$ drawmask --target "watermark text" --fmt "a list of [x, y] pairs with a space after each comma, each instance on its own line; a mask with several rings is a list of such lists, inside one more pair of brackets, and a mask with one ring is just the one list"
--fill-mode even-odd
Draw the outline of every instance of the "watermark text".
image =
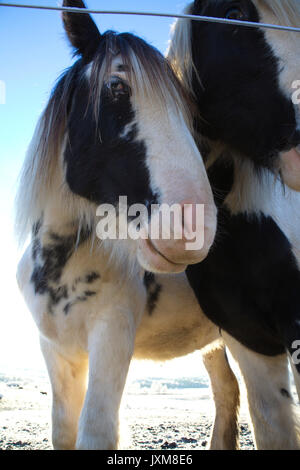
[[294, 89], [295, 90], [292, 95], [292, 100], [293, 104], [298, 105], [300, 104], [300, 80], [295, 80], [292, 84], [292, 89]]
[[142, 204], [127, 205], [127, 196], [120, 196], [118, 205], [104, 204], [100, 205], [97, 209], [96, 214], [100, 219], [96, 227], [96, 233], [98, 238], [102, 240], [124, 240], [129, 239], [134, 240], [145, 239], [158, 240], [184, 240], [186, 250], [201, 250], [204, 245], [204, 234], [205, 230], [204, 223], [204, 204], [175, 204], [171, 205], [165, 204], [153, 204], [150, 208]]

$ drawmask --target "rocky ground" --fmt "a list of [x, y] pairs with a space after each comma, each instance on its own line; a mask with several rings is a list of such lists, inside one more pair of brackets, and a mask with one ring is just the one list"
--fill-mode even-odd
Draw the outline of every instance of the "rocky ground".
[[[130, 449], [152, 450], [173, 449], [183, 450], [192, 449], [204, 450], [208, 446], [213, 418], [213, 413], [209, 394], [209, 390], [194, 390], [187, 392], [180, 390], [169, 395], [168, 392], [160, 393], [137, 392], [127, 394], [122, 413], [122, 422], [126, 423], [125, 434], [130, 437], [125, 446]], [[7, 376], [0, 373], [0, 450], [48, 450], [52, 448], [50, 434], [51, 394], [47, 378], [37, 378], [33, 379]], [[241, 432], [241, 449], [253, 449], [253, 443], [251, 433], [246, 422], [246, 418], [242, 416], [240, 428]]]

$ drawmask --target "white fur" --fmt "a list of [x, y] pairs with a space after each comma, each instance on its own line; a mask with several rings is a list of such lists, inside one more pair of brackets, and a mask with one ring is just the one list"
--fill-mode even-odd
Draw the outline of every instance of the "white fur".
[[[133, 355], [140, 359], [165, 360], [184, 355], [211, 345], [208, 349], [204, 349], [204, 354], [209, 357], [207, 369], [210, 374], [216, 407], [216, 421], [212, 441], [212, 448], [233, 449], [238, 447], [238, 431], [237, 426], [239, 403], [238, 385], [226, 360], [218, 329], [204, 316], [190, 288], [184, 275], [157, 276], [156, 280], [163, 287], [155, 310], [150, 316], [146, 310], [146, 291], [142, 281], [142, 272], [136, 273], [135, 277], [122, 276], [122, 267], [107, 262], [109, 257], [95, 249], [91, 252], [89, 243], [79, 247], [67, 264], [62, 275], [61, 282], [67, 285], [70, 292], [75, 279], [86, 272], [101, 271], [101, 279], [96, 280], [89, 288], [98, 292], [85, 303], [77, 303], [66, 316], [63, 310], [66, 300], [62, 300], [51, 314], [47, 310], [47, 296], [36, 295], [30, 279], [33, 269], [30, 248], [25, 253], [18, 269], [18, 281], [28, 306], [40, 331], [42, 351], [45, 358], [53, 390], [53, 444], [56, 449], [115, 449], [118, 444], [118, 411], [130, 361]], [[89, 362], [89, 385], [86, 393], [86, 377]], [[80, 294], [80, 285], [73, 296]], [[123, 265], [124, 273], [128, 267]]]
[[236, 162], [236, 172], [238, 176], [235, 180], [235, 186], [226, 199], [225, 203], [233, 214], [241, 213], [245, 212], [259, 215], [262, 213], [267, 216], [271, 216], [278, 226], [289, 240], [293, 248], [294, 253], [300, 265], [300, 193], [292, 190], [286, 186], [268, 170], [263, 170], [259, 176], [250, 161]]
[[[238, 364], [243, 376], [246, 386], [250, 414], [257, 448], [261, 450], [299, 450], [300, 446], [299, 439], [299, 430], [300, 418], [299, 411], [293, 402], [289, 377], [287, 356], [283, 355], [272, 357], [264, 356], [253, 352], [243, 346], [233, 338], [225, 333], [223, 335], [225, 342]], [[290, 397], [284, 396], [281, 392], [282, 389], [289, 393]]]

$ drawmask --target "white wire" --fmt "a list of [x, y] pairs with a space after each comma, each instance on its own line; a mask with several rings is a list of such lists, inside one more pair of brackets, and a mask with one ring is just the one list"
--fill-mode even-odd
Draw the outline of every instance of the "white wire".
[[32, 5], [28, 5], [12, 3], [0, 3], [0, 6], [9, 7], [33, 9], [61, 11], [67, 11], [72, 13], [85, 14], [100, 14], [123, 15], [145, 16], [188, 19], [196, 21], [217, 23], [234, 25], [237, 26], [257, 28], [257, 27], [276, 30], [280, 30], [300, 33], [300, 28], [288, 26], [270, 24], [236, 20], [232, 20], [224, 18], [180, 14], [166, 13], [150, 12], [132, 11], [110, 10], [97, 10], [78, 8]]

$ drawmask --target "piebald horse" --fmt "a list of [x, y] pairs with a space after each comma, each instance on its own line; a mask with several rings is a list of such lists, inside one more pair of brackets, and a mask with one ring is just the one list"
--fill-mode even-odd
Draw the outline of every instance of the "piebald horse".
[[[247, 388], [249, 405], [257, 448], [263, 449], [300, 449], [298, 411], [293, 403], [288, 374], [288, 360], [291, 360], [298, 392], [300, 392], [300, 363], [299, 359], [300, 327], [300, 194], [292, 189], [299, 189], [300, 103], [296, 89], [300, 71], [300, 37], [297, 33], [179, 20], [176, 24], [168, 55], [179, 78], [197, 102], [196, 128], [199, 133], [199, 147], [202, 151], [218, 210], [218, 227], [215, 242], [207, 258], [201, 263], [188, 267], [187, 276], [201, 307], [210, 320], [220, 327], [225, 342], [240, 366]], [[242, 0], [237, 2], [228, 0], [196, 0], [186, 8], [186, 13], [267, 23], [300, 26], [300, 0]]]
[[[24, 164], [17, 200], [17, 226], [20, 237], [24, 239], [31, 233], [30, 243], [18, 267], [18, 283], [39, 330], [41, 347], [47, 366], [53, 393], [52, 427], [54, 449], [116, 449], [118, 445], [118, 412], [130, 362], [133, 356], [158, 360], [171, 359], [206, 347], [205, 361], [211, 380], [216, 406], [216, 419], [211, 448], [232, 449], [238, 447], [238, 424], [239, 392], [237, 382], [228, 364], [218, 329], [202, 313], [183, 272], [188, 264], [204, 260], [214, 239], [217, 221], [215, 204], [202, 159], [193, 138], [185, 94], [165, 58], [156, 50], [134, 35], [109, 32], [102, 35], [89, 15], [63, 12], [64, 27], [79, 59], [60, 78], [39, 121]], [[181, 220], [184, 225], [192, 225], [194, 204], [205, 204], [204, 230], [206, 239], [201, 249], [186, 251], [184, 239], [126, 240], [99, 240], [95, 235], [97, 206], [105, 204], [116, 205], [120, 195], [128, 197], [128, 205], [139, 204], [149, 206], [154, 202], [161, 204], [186, 203], [192, 208]], [[81, 0], [64, 1], [65, 6], [85, 7]], [[150, 274], [148, 270], [179, 273], [164, 276]], [[125, 218], [121, 207], [118, 221]]]

